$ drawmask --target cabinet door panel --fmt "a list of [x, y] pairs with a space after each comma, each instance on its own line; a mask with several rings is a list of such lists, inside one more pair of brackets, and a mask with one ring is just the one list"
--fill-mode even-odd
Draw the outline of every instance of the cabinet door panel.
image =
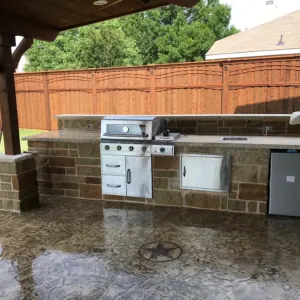
[[181, 155], [181, 187], [184, 189], [191, 189], [213, 191], [229, 191], [230, 183], [230, 156], [199, 155]]
[[127, 191], [127, 196], [131, 197], [152, 198], [152, 176], [151, 157], [131, 157], [127, 156], [126, 159], [126, 169]]

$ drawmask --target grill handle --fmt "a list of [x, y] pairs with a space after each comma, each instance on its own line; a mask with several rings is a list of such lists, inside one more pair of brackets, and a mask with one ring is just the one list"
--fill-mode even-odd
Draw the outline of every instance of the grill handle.
[[107, 187], [112, 188], [119, 188], [122, 186], [120, 185], [115, 185], [107, 184]]
[[127, 171], [127, 184], [131, 184], [131, 171], [129, 168]]
[[120, 165], [114, 165], [106, 164], [106, 167], [109, 168], [119, 168], [122, 166]]

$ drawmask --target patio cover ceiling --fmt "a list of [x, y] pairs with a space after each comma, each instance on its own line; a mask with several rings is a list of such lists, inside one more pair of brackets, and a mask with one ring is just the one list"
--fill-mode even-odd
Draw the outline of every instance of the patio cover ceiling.
[[0, 32], [15, 35], [28, 36], [37, 39], [49, 41], [53, 41], [59, 32], [65, 30], [78, 27], [89, 24], [103, 21], [167, 5], [174, 4], [186, 7], [191, 7], [196, 4], [199, 0], [102, 0], [103, 5], [94, 5], [95, 0], [18, 0], [10, 1], [5, 0], [0, 2]]

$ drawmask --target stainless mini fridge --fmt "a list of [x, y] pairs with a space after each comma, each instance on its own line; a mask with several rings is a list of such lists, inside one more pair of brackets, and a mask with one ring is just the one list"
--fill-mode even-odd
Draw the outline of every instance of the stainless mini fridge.
[[270, 188], [269, 214], [273, 215], [296, 216], [300, 216], [300, 153], [287, 151], [282, 152], [271, 152]]

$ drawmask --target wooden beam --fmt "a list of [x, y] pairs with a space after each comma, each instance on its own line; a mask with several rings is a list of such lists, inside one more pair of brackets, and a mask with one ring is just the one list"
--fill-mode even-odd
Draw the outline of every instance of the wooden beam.
[[15, 41], [10, 35], [0, 34], [0, 104], [2, 123], [3, 132], [4, 134], [5, 152], [8, 155], [16, 155], [21, 153], [19, 135], [18, 118], [17, 111], [16, 96], [14, 78], [14, 68], [12, 56], [11, 51], [11, 46], [15, 46]]
[[0, 26], [1, 32], [9, 36], [15, 36], [17, 35], [22, 36], [26, 36], [41, 40], [50, 41], [54, 41], [58, 34], [60, 30], [40, 24], [28, 19], [11, 15], [6, 15], [0, 14]]
[[21, 58], [28, 49], [32, 46], [33, 42], [33, 38], [29, 37], [24, 37], [17, 47], [14, 51], [12, 55], [14, 67], [15, 71], [17, 69], [19, 62]]

